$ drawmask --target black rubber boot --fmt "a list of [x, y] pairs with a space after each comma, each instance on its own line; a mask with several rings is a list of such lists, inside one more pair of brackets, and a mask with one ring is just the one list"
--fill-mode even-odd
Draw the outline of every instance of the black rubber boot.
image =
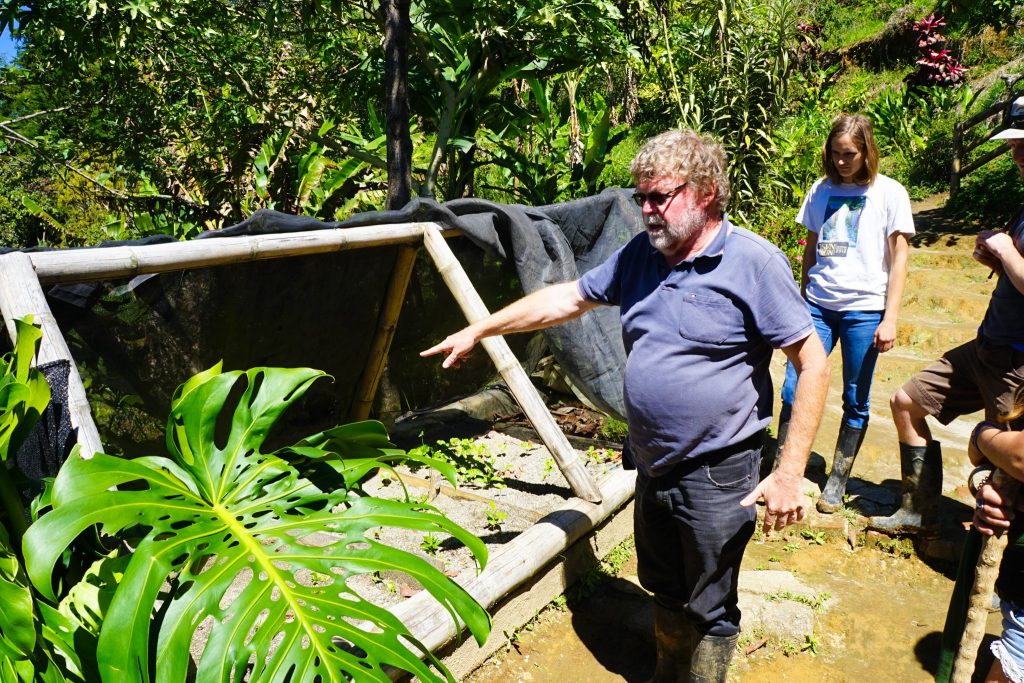
[[837, 439], [832, 467], [829, 476], [822, 493], [816, 504], [817, 511], [831, 515], [842, 507], [847, 484], [853, 465], [862, 443], [866, 432], [866, 428], [856, 428], [843, 423]]
[[715, 636], [705, 635], [699, 641], [694, 651], [688, 679], [679, 679], [690, 683], [726, 683], [730, 663], [735, 650], [739, 635], [735, 634], [731, 636]]
[[896, 535], [933, 535], [938, 526], [938, 505], [941, 497], [942, 481], [942, 463], [940, 442], [932, 441], [923, 447], [915, 447], [900, 443], [900, 451], [903, 489], [901, 507], [890, 517], [870, 517], [868, 528], [879, 532]]
[[763, 457], [760, 470], [760, 478], [762, 480], [777, 469], [781, 456], [788, 431], [789, 425], [789, 419], [780, 421], [778, 429], [778, 433], [775, 447], [767, 457]]
[[698, 636], [697, 632], [681, 612], [673, 611], [655, 603], [655, 639], [657, 654], [657, 661], [654, 675], [646, 683], [677, 683], [685, 680], [691, 664], [691, 659]]

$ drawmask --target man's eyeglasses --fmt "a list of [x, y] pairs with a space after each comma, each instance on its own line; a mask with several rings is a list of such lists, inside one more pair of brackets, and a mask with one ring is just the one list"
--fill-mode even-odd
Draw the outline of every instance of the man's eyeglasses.
[[644, 193], [640, 192], [634, 192], [632, 196], [634, 202], [641, 208], [648, 202], [657, 209], [662, 207], [686, 187], [690, 183], [686, 182], [676, 187], [667, 193], [655, 192]]

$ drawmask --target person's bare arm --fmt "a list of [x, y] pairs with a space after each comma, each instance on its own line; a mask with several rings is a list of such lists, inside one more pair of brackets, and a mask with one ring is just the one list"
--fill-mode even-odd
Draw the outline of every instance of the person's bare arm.
[[909, 249], [909, 242], [905, 233], [896, 232], [888, 237], [891, 262], [888, 280], [884, 313], [874, 335], [874, 346], [881, 353], [891, 350], [895, 344], [898, 314], [905, 285], [908, 267]]
[[442, 363], [442, 367], [449, 368], [468, 355], [478, 341], [486, 337], [511, 333], [531, 331], [553, 326], [577, 317], [600, 304], [581, 297], [576, 281], [548, 286], [533, 293], [478, 321], [447, 337], [438, 344], [421, 352], [421, 357], [442, 353], [447, 355]]
[[764, 530], [780, 529], [803, 519], [805, 497], [801, 489], [806, 462], [822, 415], [829, 382], [830, 372], [827, 356], [818, 336], [813, 332], [807, 337], [782, 349], [797, 372], [797, 385], [789, 428], [778, 468], [761, 482], [740, 504], [750, 506], [763, 497], [765, 502]]
[[1024, 481], [1024, 431], [1006, 431], [998, 424], [986, 421], [979, 423], [972, 434], [968, 449], [968, 456], [973, 464], [979, 465], [987, 461], [1015, 479]]

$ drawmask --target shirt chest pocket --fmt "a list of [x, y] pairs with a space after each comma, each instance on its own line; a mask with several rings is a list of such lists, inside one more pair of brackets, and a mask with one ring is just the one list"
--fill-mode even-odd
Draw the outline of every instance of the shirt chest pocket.
[[703, 293], [685, 292], [680, 294], [679, 315], [679, 331], [681, 336], [689, 340], [705, 343], [716, 344], [734, 343], [743, 339], [745, 327], [742, 313], [729, 298], [713, 293]]

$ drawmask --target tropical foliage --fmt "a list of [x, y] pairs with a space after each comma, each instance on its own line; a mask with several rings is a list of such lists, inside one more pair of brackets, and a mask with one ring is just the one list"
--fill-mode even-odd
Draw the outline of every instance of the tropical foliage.
[[[282, 414], [324, 373], [307, 369], [256, 368], [245, 372], [223, 372], [217, 366], [185, 382], [174, 395], [167, 431], [167, 455], [125, 459], [99, 454], [83, 459], [75, 449], [38, 507], [44, 511], [25, 533], [23, 562], [5, 534], [0, 534], [0, 591], [5, 607], [0, 623], [0, 670], [5, 681], [114, 681], [257, 680], [388, 681], [385, 666], [407, 670], [424, 680], [453, 680], [444, 668], [389, 611], [362, 598], [349, 582], [358, 575], [398, 569], [418, 582], [482, 643], [490, 630], [489, 616], [465, 591], [420, 556], [378, 543], [373, 532], [383, 526], [451, 536], [468, 547], [481, 565], [487, 560], [483, 543], [426, 504], [366, 497], [359, 484], [371, 471], [405, 461], [437, 469], [454, 484], [455, 470], [444, 462], [393, 449], [380, 422], [362, 422], [333, 428], [271, 452], [263, 452], [264, 441]], [[48, 396], [25, 389], [34, 328], [22, 326], [18, 350], [0, 399], [21, 391], [23, 402], [7, 401], [0, 446], [22, 432]]]
[[70, 644], [60, 631], [62, 618], [51, 609], [36, 605], [28, 580], [16, 551], [27, 528], [26, 507], [21, 491], [24, 483], [16, 481], [7, 463], [25, 440], [49, 402], [50, 389], [42, 373], [31, 364], [42, 334], [30, 319], [15, 321], [18, 340], [13, 351], [0, 359], [0, 506], [0, 604], [4, 605], [0, 613], [0, 681], [61, 680], [56, 661], [58, 649], [70, 650]]
[[[680, 0], [671, 3], [640, 0], [486, 0], [409, 1], [408, 82], [413, 192], [443, 200], [472, 195], [536, 205], [571, 199], [629, 182], [627, 153], [651, 133], [683, 124], [719, 136], [730, 152], [735, 218], [761, 230], [772, 207], [794, 207], [814, 176], [822, 123], [842, 111], [868, 111], [885, 132], [888, 160], [883, 169], [923, 195], [944, 183], [954, 121], [979, 110], [968, 101], [935, 94], [1018, 55], [1024, 19], [1019, 3], [856, 0]], [[12, 244], [73, 245], [157, 233], [185, 236], [242, 219], [261, 207], [331, 219], [385, 205], [386, 185], [384, 11], [374, 3], [133, 0], [119, 5], [87, 0], [26, 3], [0, 2], [0, 26], [12, 28], [22, 47], [16, 60], [0, 74], [0, 165], [0, 238]], [[878, 45], [879, 31], [893, 41], [892, 49]], [[985, 25], [1004, 32], [985, 39]]]

